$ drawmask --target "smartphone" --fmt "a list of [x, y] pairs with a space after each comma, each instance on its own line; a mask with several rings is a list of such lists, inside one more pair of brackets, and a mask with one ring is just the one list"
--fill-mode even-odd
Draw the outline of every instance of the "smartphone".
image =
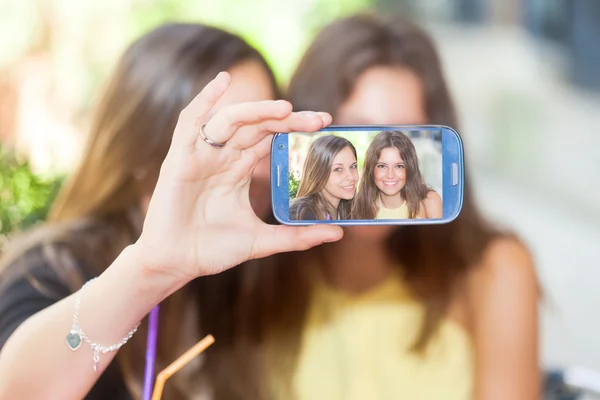
[[271, 174], [272, 206], [274, 215], [280, 223], [287, 225], [332, 224], [343, 225], [407, 225], [448, 223], [456, 218], [462, 210], [464, 177], [463, 144], [459, 134], [451, 127], [431, 125], [339, 125], [325, 128], [315, 133], [292, 132], [274, 134], [271, 155]]

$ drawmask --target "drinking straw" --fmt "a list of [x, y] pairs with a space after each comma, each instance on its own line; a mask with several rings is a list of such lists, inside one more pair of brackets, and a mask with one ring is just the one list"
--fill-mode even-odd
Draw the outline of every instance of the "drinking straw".
[[208, 335], [191, 348], [158, 374], [154, 387], [154, 391], [151, 400], [160, 400], [161, 398], [166, 380], [182, 368], [212, 344], [214, 343], [214, 338], [212, 335]]
[[153, 388], [154, 372], [156, 356], [158, 330], [159, 312], [159, 305], [156, 305], [151, 311], [149, 315], [149, 324], [147, 336], [146, 353], [145, 368], [142, 400], [151, 400], [151, 395]]

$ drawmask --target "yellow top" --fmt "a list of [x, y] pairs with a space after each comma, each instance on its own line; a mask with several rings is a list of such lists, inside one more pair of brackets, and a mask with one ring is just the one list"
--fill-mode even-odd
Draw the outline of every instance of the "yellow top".
[[408, 219], [408, 207], [405, 201], [400, 207], [392, 209], [383, 207], [384, 206], [380, 204], [379, 210], [377, 214], [376, 219]]
[[302, 335], [302, 345], [292, 383], [296, 400], [329, 400], [404, 399], [417, 400], [426, 399], [465, 400], [471, 398], [473, 369], [471, 341], [466, 331], [458, 324], [449, 320], [443, 321], [439, 331], [432, 339], [422, 358], [408, 350], [418, 334], [424, 311], [423, 306], [414, 299], [398, 277], [394, 275], [382, 283], [366, 292], [357, 295], [335, 291], [321, 283], [317, 284]]

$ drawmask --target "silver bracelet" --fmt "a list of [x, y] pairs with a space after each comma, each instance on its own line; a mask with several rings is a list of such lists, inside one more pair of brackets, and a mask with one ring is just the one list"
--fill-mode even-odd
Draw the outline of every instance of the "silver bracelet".
[[92, 341], [87, 336], [81, 328], [79, 324], [78, 317], [81, 299], [83, 293], [86, 287], [97, 278], [93, 278], [84, 284], [82, 288], [76, 293], [72, 328], [66, 337], [66, 343], [73, 352], [79, 349], [83, 341], [84, 341], [90, 345], [94, 352], [93, 360], [94, 362], [94, 371], [98, 371], [98, 364], [100, 359], [100, 355], [119, 350], [136, 332], [140, 324], [139, 321], [136, 325], [119, 343], [106, 347]]

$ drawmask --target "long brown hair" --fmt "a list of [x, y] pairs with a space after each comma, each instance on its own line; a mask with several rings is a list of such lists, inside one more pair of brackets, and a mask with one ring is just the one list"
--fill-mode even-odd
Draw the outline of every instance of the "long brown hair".
[[[297, 110], [320, 110], [330, 112], [335, 120], [339, 109], [350, 95], [359, 76], [368, 69], [375, 66], [388, 66], [408, 69], [420, 78], [424, 92], [424, 107], [429, 123], [451, 126], [457, 128], [458, 124], [453, 104], [444, 77], [440, 61], [433, 42], [425, 32], [411, 23], [397, 18], [386, 18], [370, 15], [357, 15], [336, 21], [321, 31], [314, 40], [301, 60], [289, 86], [288, 97]], [[388, 240], [389, 254], [401, 268], [407, 283], [425, 306], [426, 312], [420, 333], [413, 346], [414, 350], [423, 350], [447, 311], [453, 294], [467, 271], [477, 265], [485, 248], [499, 233], [484, 222], [473, 202], [468, 180], [465, 186], [463, 208], [459, 217], [451, 223], [442, 225], [420, 225], [396, 230]]]
[[296, 199], [293, 200], [290, 206], [290, 213], [291, 219], [302, 220], [306, 212], [312, 212], [317, 219], [324, 220], [329, 215], [331, 219], [349, 219], [353, 200], [341, 199], [337, 208], [332, 205], [322, 194], [331, 174], [331, 168], [337, 154], [346, 148], [350, 148], [356, 159], [357, 155], [355, 148], [349, 140], [335, 135], [326, 135], [318, 138], [311, 143], [303, 168]]
[[405, 164], [406, 172], [406, 183], [400, 192], [402, 197], [407, 203], [410, 219], [417, 218], [421, 205], [430, 190], [427, 186], [420, 172], [418, 158], [413, 143], [406, 135], [399, 131], [382, 131], [373, 139], [366, 153], [361, 183], [360, 187], [355, 199], [352, 219], [374, 219], [379, 211], [379, 191], [376, 185], [374, 176], [376, 167], [382, 151], [387, 148], [397, 148]]
[[[121, 57], [99, 103], [91, 125], [88, 142], [79, 165], [63, 186], [50, 212], [49, 223], [17, 240], [3, 260], [4, 280], [31, 264], [34, 253], [59, 272], [74, 292], [84, 281], [99, 274], [110, 265], [125, 247], [135, 242], [141, 232], [143, 217], [141, 207], [142, 197], [151, 193], [168, 150], [179, 113], [207, 83], [219, 73], [247, 61], [256, 61], [263, 66], [270, 79], [274, 96], [279, 96], [274, 76], [263, 57], [240, 37], [215, 28], [198, 24], [167, 24], [154, 29], [131, 44]], [[240, 387], [230, 383], [230, 374], [235, 374], [247, 394], [252, 393], [252, 381], [256, 382], [250, 356], [245, 357], [248, 363], [236, 362], [245, 356], [232, 357], [230, 353], [241, 354], [235, 346], [230, 346], [234, 336], [228, 329], [236, 316], [232, 305], [236, 295], [242, 291], [239, 274], [234, 272], [200, 282], [194, 282], [161, 303], [157, 370], [174, 360], [184, 349], [177, 349], [185, 319], [186, 304], [196, 304], [199, 334], [213, 333], [219, 338], [207, 353], [203, 364], [209, 388], [219, 397], [243, 397]], [[143, 370], [146, 322], [130, 343], [119, 352], [117, 359], [125, 374], [133, 397], [141, 397], [140, 385]], [[166, 388], [166, 398], [187, 398], [191, 395], [185, 385], [176, 386], [177, 376]], [[227, 288], [223, 291], [213, 291], [212, 287]]]
[[[159, 169], [170, 145], [171, 135], [181, 109], [220, 71], [246, 60], [254, 60], [262, 64], [269, 70], [262, 56], [239, 37], [214, 28], [196, 24], [169, 24], [155, 29], [134, 42], [123, 54], [108, 84], [96, 110], [82, 162], [63, 186], [50, 212], [50, 221], [58, 221], [74, 219], [84, 216], [111, 214], [138, 205], [141, 193], [150, 193], [158, 177]], [[273, 75], [269, 72], [270, 76], [275, 87]]]

